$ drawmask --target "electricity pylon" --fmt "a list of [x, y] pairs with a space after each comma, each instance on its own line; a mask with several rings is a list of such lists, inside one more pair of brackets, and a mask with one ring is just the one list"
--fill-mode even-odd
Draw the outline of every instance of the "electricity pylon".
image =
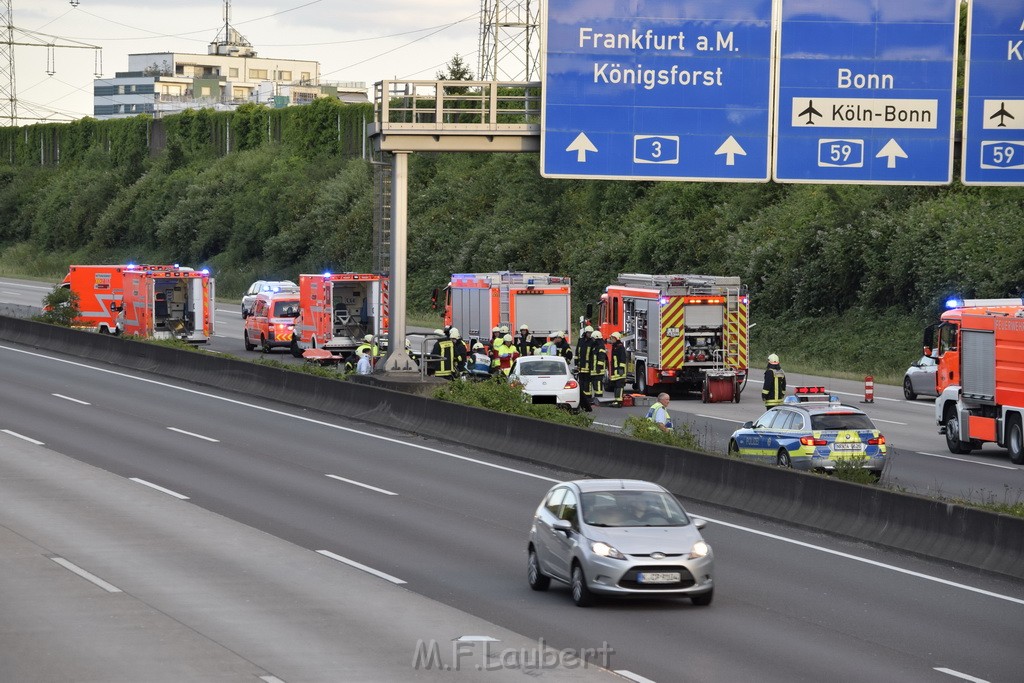
[[60, 37], [18, 28], [13, 24], [13, 0], [0, 0], [0, 4], [5, 22], [0, 47], [0, 125], [14, 126], [20, 118], [32, 120], [44, 120], [38, 117], [19, 117], [16, 87], [15, 46], [45, 47], [48, 51], [47, 73], [51, 75], [55, 72], [54, 49], [59, 48], [86, 49], [94, 50], [95, 74], [98, 78], [102, 72], [101, 47]]

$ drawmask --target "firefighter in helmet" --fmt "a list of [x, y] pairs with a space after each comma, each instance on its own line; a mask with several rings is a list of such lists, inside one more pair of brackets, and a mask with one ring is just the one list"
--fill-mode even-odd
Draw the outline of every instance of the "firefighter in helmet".
[[608, 360], [607, 349], [600, 330], [595, 330], [592, 334], [592, 341], [590, 351], [590, 374], [592, 385], [592, 392], [594, 401], [597, 402], [603, 396], [606, 371], [608, 367]]
[[765, 372], [762, 392], [762, 399], [766, 407], [769, 408], [782, 404], [785, 397], [786, 387], [786, 383], [785, 374], [781, 367], [778, 355], [773, 353], [768, 356], [768, 364]]
[[581, 405], [585, 411], [590, 412], [592, 401], [592, 384], [590, 372], [590, 351], [592, 347], [592, 335], [595, 329], [590, 325], [586, 325], [578, 338], [576, 350], [576, 360], [581, 391]]
[[624, 345], [621, 340], [621, 334], [616, 331], [609, 336], [612, 345], [608, 356], [610, 387], [615, 396], [610, 406], [618, 408], [622, 406], [623, 396], [626, 380], [628, 361], [628, 355]]

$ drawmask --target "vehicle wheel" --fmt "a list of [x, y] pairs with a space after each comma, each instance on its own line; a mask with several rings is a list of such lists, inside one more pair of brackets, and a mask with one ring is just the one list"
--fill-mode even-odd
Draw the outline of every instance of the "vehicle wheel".
[[792, 468], [791, 458], [788, 452], [784, 449], [780, 449], [777, 455], [777, 466], [783, 468]]
[[916, 400], [917, 394], [913, 390], [912, 384], [910, 378], [906, 377], [903, 383], [903, 389], [904, 395], [906, 399], [911, 401]]
[[247, 331], [243, 333], [244, 341], [244, 346], [246, 351], [252, 351], [256, 348], [254, 344], [250, 343]]
[[594, 595], [589, 588], [586, 583], [585, 575], [581, 567], [578, 563], [574, 563], [572, 568], [571, 581], [571, 590], [574, 603], [579, 607], [587, 607], [593, 605], [595, 600]]
[[298, 342], [294, 337], [291, 342], [290, 349], [292, 356], [296, 358], [301, 358], [303, 352], [301, 348], [299, 347]]
[[1010, 461], [1015, 464], [1024, 464], [1024, 431], [1022, 427], [1020, 418], [1013, 418], [1010, 424], [1007, 440], [1007, 445]]
[[271, 349], [264, 335], [261, 334], [260, 341], [261, 352], [265, 354], [269, 354]]
[[528, 565], [528, 582], [531, 589], [535, 591], [547, 591], [550, 585], [550, 578], [542, 573], [535, 550], [531, 547], [529, 550]]
[[733, 438], [729, 441], [727, 453], [729, 457], [738, 458], [740, 457], [740, 451], [737, 443]]
[[647, 374], [645, 365], [641, 363], [637, 363], [635, 370], [634, 387], [637, 393], [647, 396], [651, 396], [650, 389], [647, 383]]
[[690, 599], [695, 606], [707, 606], [712, 603], [714, 591], [712, 589], [706, 593], [697, 595], [693, 595]]
[[954, 454], [969, 454], [972, 450], [972, 442], [964, 442], [959, 439], [959, 419], [955, 416], [950, 416], [946, 423], [946, 441], [948, 450]]

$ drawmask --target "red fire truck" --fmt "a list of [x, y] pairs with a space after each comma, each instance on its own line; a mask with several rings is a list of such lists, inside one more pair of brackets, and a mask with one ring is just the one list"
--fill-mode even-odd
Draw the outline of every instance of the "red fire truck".
[[[492, 328], [506, 325], [514, 337], [522, 323], [526, 324], [535, 338], [547, 338], [558, 332], [571, 334], [571, 278], [541, 273], [501, 271], [490, 273], [467, 273], [453, 274], [449, 284], [444, 291], [444, 324], [458, 328], [464, 338], [490, 338]], [[434, 291], [434, 304], [437, 308], [438, 293]]]
[[1024, 464], [1024, 303], [1019, 299], [966, 301], [964, 306], [945, 312], [940, 323], [929, 327], [925, 336], [925, 354], [937, 359], [935, 414], [940, 433], [945, 435], [948, 449], [955, 454], [971, 453], [987, 441], [1007, 448], [1011, 461], [1016, 464]]
[[634, 390], [651, 396], [672, 386], [688, 390], [706, 390], [708, 373], [733, 373], [735, 390], [732, 400], [737, 401], [747, 379], [749, 326], [748, 321], [749, 295], [739, 277], [678, 274], [674, 275], [620, 274], [601, 297], [597, 326], [606, 340], [612, 332], [620, 332], [631, 358]]

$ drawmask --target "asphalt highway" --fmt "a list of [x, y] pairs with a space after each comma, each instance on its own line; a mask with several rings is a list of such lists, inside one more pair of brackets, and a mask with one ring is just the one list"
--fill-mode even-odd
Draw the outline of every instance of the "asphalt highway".
[[[864, 383], [797, 374], [788, 374], [788, 386], [824, 386], [846, 403], [864, 410], [886, 437], [890, 450], [890, 461], [883, 474], [883, 483], [897, 489], [921, 495], [986, 502], [1016, 503], [1024, 498], [1024, 466], [1010, 463], [1005, 450], [990, 443], [970, 455], [952, 455], [935, 425], [934, 400], [925, 398], [907, 402], [900, 387], [875, 384], [874, 403], [864, 403]], [[698, 395], [676, 396], [669, 408], [678, 423], [687, 424], [705, 447], [712, 451], [725, 453], [730, 434], [746, 421], [756, 419], [764, 410], [759, 398], [761, 369], [755, 368], [738, 404], [728, 403], [702, 404]], [[266, 355], [258, 351], [246, 352], [243, 347], [240, 305], [221, 301], [215, 308], [215, 336], [204, 348], [213, 352], [254, 359], [264, 357], [288, 364], [300, 362], [284, 349], [276, 349]], [[0, 278], [0, 301], [25, 305], [39, 306], [42, 296], [52, 287], [38, 282]], [[595, 414], [596, 427], [613, 431], [620, 429], [628, 415], [645, 415], [646, 405], [626, 409], [599, 408]], [[421, 336], [412, 334], [414, 347], [419, 349]], [[605, 403], [611, 400], [611, 394], [605, 394]]]
[[1016, 681], [1023, 665], [1019, 625], [1024, 615], [1024, 584], [682, 501], [691, 512], [711, 520], [704, 533], [716, 554], [716, 598], [708, 609], [683, 601], [606, 602], [587, 610], [574, 607], [564, 586], [542, 594], [530, 591], [525, 582], [525, 542], [530, 516], [547, 487], [569, 475], [502, 457], [277, 404], [258, 397], [231, 394], [2, 343], [0, 349], [0, 429], [132, 482], [156, 496], [184, 496], [193, 505], [292, 544], [296, 553], [330, 552], [387, 585], [399, 580], [407, 590], [532, 640], [543, 639], [554, 648], [611, 648], [609, 667], [636, 681], [866, 681]]

